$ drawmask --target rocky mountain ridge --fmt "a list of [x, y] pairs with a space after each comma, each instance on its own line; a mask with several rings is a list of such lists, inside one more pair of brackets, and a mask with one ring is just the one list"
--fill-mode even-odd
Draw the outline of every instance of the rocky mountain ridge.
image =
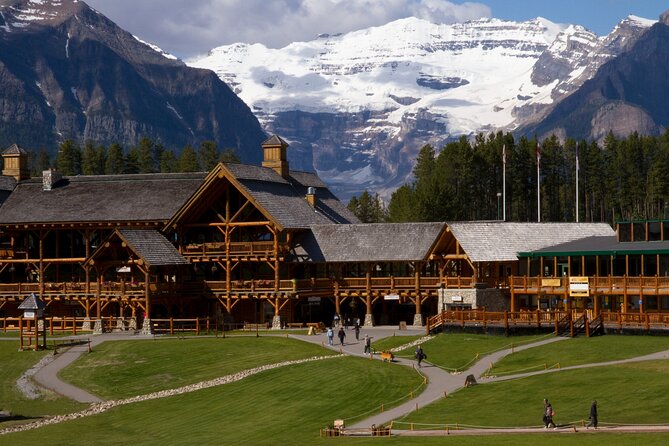
[[217, 141], [220, 148], [234, 148], [245, 162], [259, 162], [261, 157], [259, 145], [265, 135], [250, 109], [211, 71], [195, 69], [139, 40], [81, 1], [75, 0], [0, 0], [0, 144], [5, 146], [17, 142], [26, 148], [56, 150], [59, 142], [69, 138], [80, 142], [91, 140], [100, 143], [118, 142], [130, 146], [146, 136], [174, 148], [207, 140]]

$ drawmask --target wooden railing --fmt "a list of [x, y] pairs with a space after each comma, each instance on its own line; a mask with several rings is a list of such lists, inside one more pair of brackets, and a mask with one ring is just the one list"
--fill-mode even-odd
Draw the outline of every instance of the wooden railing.
[[[462, 326], [481, 326], [494, 325], [507, 327], [516, 326], [530, 326], [540, 328], [557, 327], [561, 321], [566, 320], [570, 316], [574, 321], [587, 315], [588, 320], [595, 320], [590, 311], [583, 312], [578, 310], [562, 311], [549, 311], [535, 310], [512, 312], [492, 312], [478, 309], [476, 310], [447, 310], [428, 318], [427, 325], [428, 331], [445, 324]], [[654, 327], [659, 328], [669, 328], [669, 312], [647, 312], [640, 313], [601, 312], [598, 316], [606, 327], [633, 328], [641, 328], [647, 330]]]
[[[274, 241], [254, 241], [252, 242], [230, 242], [230, 254], [235, 255], [269, 255], [274, 253]], [[226, 254], [226, 246], [224, 242], [217, 242], [215, 243], [187, 244], [182, 247], [182, 254], [185, 256], [221, 256]], [[279, 251], [283, 248], [280, 246]]]
[[189, 332], [198, 335], [203, 332], [207, 333], [211, 331], [218, 331], [217, 321], [213, 318], [171, 318], [167, 319], [151, 319], [153, 332], [157, 334], [161, 333], [170, 334]]
[[[55, 333], [71, 333], [75, 335], [81, 331], [90, 332], [93, 328], [94, 320], [81, 317], [45, 317], [44, 322], [46, 331], [51, 335]], [[18, 333], [20, 327], [26, 330], [34, 329], [34, 319], [31, 318], [13, 317], [0, 318], [0, 329], [3, 333], [17, 331]], [[89, 322], [89, 326], [85, 326], [85, 322]]]
[[[588, 285], [591, 290], [596, 290], [598, 294], [621, 294], [626, 290], [631, 293], [645, 292], [659, 294], [669, 294], [669, 277], [649, 276], [634, 277], [624, 276], [596, 276], [588, 278]], [[509, 278], [509, 286], [517, 292], [523, 291], [534, 292], [564, 292], [564, 290], [569, 288], [569, 276], [557, 277], [539, 277], [513, 276]]]

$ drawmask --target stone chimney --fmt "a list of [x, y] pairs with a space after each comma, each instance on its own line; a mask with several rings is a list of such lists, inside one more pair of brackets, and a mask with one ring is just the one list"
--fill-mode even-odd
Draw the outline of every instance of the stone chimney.
[[316, 188], [314, 187], [308, 187], [306, 196], [305, 197], [308, 203], [313, 207], [315, 207], [316, 203]]
[[3, 166], [2, 175], [14, 177], [17, 182], [31, 178], [30, 177], [30, 173], [28, 167], [28, 159], [27, 152], [20, 148], [17, 144], [13, 144], [2, 153], [4, 168]]
[[288, 143], [276, 135], [273, 135], [262, 143], [262, 145], [264, 156], [262, 166], [274, 169], [278, 174], [285, 178], [289, 178], [289, 164], [287, 160], [287, 151]]
[[62, 174], [54, 169], [44, 170], [42, 175], [43, 181], [43, 191], [49, 191], [53, 189], [58, 181], [62, 180]]

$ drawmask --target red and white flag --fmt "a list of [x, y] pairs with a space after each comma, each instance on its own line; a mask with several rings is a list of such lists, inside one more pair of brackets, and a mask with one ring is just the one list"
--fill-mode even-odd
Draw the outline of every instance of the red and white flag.
[[537, 164], [541, 163], [540, 162], [541, 156], [540, 147], [539, 143], [538, 142], [536, 148], [536, 152]]
[[506, 149], [505, 144], [503, 145], [502, 156], [503, 164], [506, 165]]

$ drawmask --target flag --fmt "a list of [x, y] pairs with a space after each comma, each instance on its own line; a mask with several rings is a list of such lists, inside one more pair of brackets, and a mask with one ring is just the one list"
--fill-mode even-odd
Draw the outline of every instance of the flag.
[[539, 143], [537, 143], [536, 152], [537, 164], [539, 164], [540, 163], [541, 155], [540, 151], [540, 147]]
[[506, 165], [506, 149], [505, 144], [503, 145], [502, 156], [503, 164]]

